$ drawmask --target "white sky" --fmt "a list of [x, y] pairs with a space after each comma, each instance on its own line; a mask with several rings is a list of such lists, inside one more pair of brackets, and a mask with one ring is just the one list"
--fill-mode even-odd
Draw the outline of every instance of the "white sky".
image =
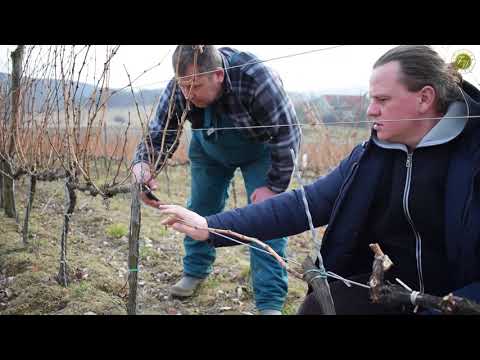
[[[286, 89], [290, 91], [326, 91], [350, 89], [354, 94], [367, 91], [369, 78], [372, 66], [376, 59], [394, 45], [346, 45], [341, 47], [266, 62], [281, 75]], [[151, 89], [164, 87], [173, 74], [171, 63], [171, 56], [176, 45], [122, 45], [111, 63], [110, 82], [110, 88], [119, 88], [128, 85], [128, 80], [124, 65], [130, 74], [132, 80], [139, 76], [147, 69], [154, 68], [139, 78], [133, 85], [138, 88], [147, 88]], [[230, 46], [238, 49], [252, 52], [261, 59], [266, 60], [329, 47], [333, 45], [218, 45], [222, 46]], [[468, 80], [479, 86], [480, 72], [480, 45], [435, 45], [434, 47], [446, 61], [451, 61], [456, 50], [466, 49], [473, 53], [477, 62], [471, 73], [463, 75]], [[0, 71], [7, 72], [8, 66], [9, 52], [16, 48], [11, 45], [0, 45]], [[97, 56], [97, 74], [99, 73], [104, 57], [106, 46], [96, 45], [95, 49]], [[90, 53], [90, 67], [94, 67], [94, 51]]]

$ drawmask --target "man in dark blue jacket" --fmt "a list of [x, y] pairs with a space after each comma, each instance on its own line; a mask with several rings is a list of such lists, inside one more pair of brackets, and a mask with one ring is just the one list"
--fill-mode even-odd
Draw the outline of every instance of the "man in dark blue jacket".
[[[373, 67], [369, 90], [371, 100], [367, 114], [373, 121], [371, 138], [357, 147], [331, 172], [304, 188], [315, 227], [329, 224], [323, 238], [322, 252], [325, 268], [342, 276], [366, 282], [370, 273], [373, 257], [368, 247], [369, 243], [379, 243], [395, 264], [386, 275], [386, 280], [400, 279], [414, 290], [439, 296], [452, 293], [480, 301], [480, 120], [480, 92], [467, 82], [430, 47], [405, 45], [393, 48], [377, 60]], [[224, 228], [263, 240], [301, 233], [309, 229], [300, 191], [294, 190], [276, 196], [261, 203], [204, 218], [176, 206], [164, 206], [162, 212], [176, 216], [163, 221], [199, 240], [208, 240], [215, 247], [234, 245], [227, 240], [187, 226], [176, 220], [180, 219], [200, 227]], [[368, 290], [361, 288], [353, 289], [331, 282], [332, 296], [339, 314], [366, 314], [405, 311], [398, 309], [389, 309], [368, 302]], [[300, 315], [318, 313], [320, 308], [310, 293], [299, 310]]]

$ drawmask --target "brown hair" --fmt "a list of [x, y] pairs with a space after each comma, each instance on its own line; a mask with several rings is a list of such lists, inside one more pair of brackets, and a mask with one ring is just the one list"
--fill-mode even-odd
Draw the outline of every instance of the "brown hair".
[[375, 63], [373, 69], [394, 61], [399, 61], [401, 74], [399, 81], [406, 86], [408, 90], [413, 92], [421, 90], [425, 86], [431, 86], [435, 89], [436, 95], [436, 110], [443, 114], [447, 111], [449, 105], [453, 102], [462, 98], [460, 87], [462, 82], [462, 77], [452, 64], [447, 64], [430, 46], [420, 45], [401, 45], [390, 50], [380, 57]]
[[214, 70], [217, 68], [222, 67], [222, 59], [217, 49], [212, 45], [178, 45], [172, 57], [172, 62], [174, 70], [177, 76], [182, 76], [186, 74], [187, 67], [194, 64], [196, 56], [197, 72], [206, 72]]

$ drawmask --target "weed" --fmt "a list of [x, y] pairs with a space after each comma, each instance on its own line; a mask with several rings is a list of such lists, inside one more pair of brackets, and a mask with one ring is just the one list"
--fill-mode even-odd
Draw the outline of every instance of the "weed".
[[110, 237], [118, 239], [128, 234], [128, 228], [125, 224], [119, 223], [115, 223], [110, 225], [106, 228], [106, 234]]

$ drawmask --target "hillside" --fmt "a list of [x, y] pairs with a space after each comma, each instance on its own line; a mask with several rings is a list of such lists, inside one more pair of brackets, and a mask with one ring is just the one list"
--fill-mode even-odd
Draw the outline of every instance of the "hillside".
[[[135, 98], [132, 95], [130, 88], [122, 89], [113, 89], [108, 89], [112, 95], [107, 103], [108, 108], [127, 108], [135, 106], [135, 100], [142, 106], [148, 106], [156, 103], [163, 89], [152, 89], [154, 90], [143, 89], [134, 92]], [[44, 103], [48, 93], [60, 89], [62, 85], [61, 81], [54, 79], [34, 79], [32, 82], [32, 87], [34, 90], [35, 104], [35, 109], [39, 109]], [[73, 82], [72, 89], [77, 91], [75, 95], [76, 103], [82, 104], [87, 102], [92, 96], [95, 90], [95, 85], [80, 82], [78, 84]], [[8, 74], [0, 72], [0, 86], [5, 87], [8, 83]], [[60, 104], [63, 100], [63, 95], [62, 91], [58, 91]]]

